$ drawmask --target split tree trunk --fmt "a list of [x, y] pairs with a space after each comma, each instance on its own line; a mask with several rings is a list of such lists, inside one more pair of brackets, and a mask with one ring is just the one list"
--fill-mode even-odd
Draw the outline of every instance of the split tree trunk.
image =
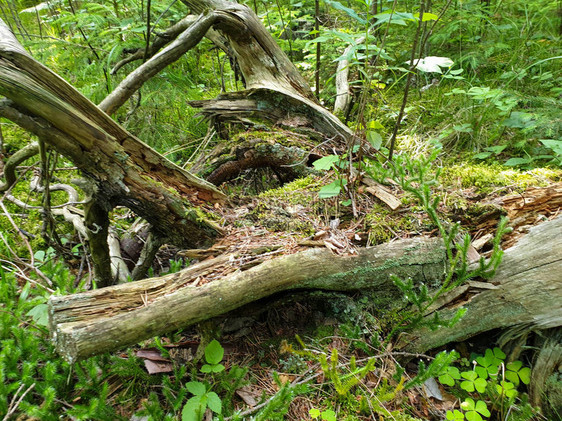
[[194, 176], [171, 162], [128, 132], [61, 78], [27, 54], [4, 23], [0, 21], [0, 93], [10, 99], [0, 101], [0, 115], [13, 121], [36, 135], [72, 162], [94, 182], [94, 193], [101, 211], [108, 212], [116, 205], [126, 206], [151, 223], [157, 233], [177, 244], [184, 244], [189, 247], [208, 245], [221, 233], [221, 229], [212, 222], [212, 210], [204, 205], [225, 201], [225, 196], [211, 184]]
[[419, 238], [395, 242], [361, 250], [358, 255], [338, 257], [325, 249], [314, 249], [274, 259], [244, 271], [238, 271], [227, 277], [199, 286], [191, 285], [197, 278], [217, 265], [229, 261], [228, 256], [214, 261], [205, 261], [175, 274], [68, 296], [52, 296], [49, 302], [50, 329], [58, 352], [68, 360], [72, 361], [137, 343], [141, 340], [181, 328], [220, 315], [249, 303], [282, 291], [311, 288], [342, 291], [372, 288], [399, 296], [397, 289], [389, 280], [390, 274], [412, 278], [419, 282], [437, 281], [442, 278], [445, 270], [445, 255], [441, 240]]
[[[555, 328], [562, 326], [562, 216], [531, 229], [516, 245], [506, 251], [494, 277], [489, 282], [496, 285], [493, 289], [485, 290], [461, 302], [467, 311], [463, 318], [451, 329], [440, 329], [433, 331], [421, 331], [406, 335], [403, 339], [404, 349], [415, 352], [422, 352], [452, 342], [461, 341], [476, 335], [496, 329], [538, 330]], [[444, 302], [442, 307], [454, 307], [445, 311], [453, 314], [459, 304], [455, 304], [464, 292], [462, 285], [456, 295], [454, 291], [449, 295], [450, 304]]]
[[[338, 257], [325, 250], [316, 249], [278, 258], [201, 286], [189, 285], [215, 264], [221, 264], [229, 258], [223, 257], [218, 261], [206, 261], [176, 274], [64, 297], [51, 297], [49, 304], [50, 328], [58, 351], [70, 361], [136, 343], [141, 340], [214, 317], [275, 293], [294, 289], [311, 288], [343, 291], [370, 288], [384, 293], [397, 292], [389, 276], [411, 277], [418, 282], [433, 283], [442, 279], [445, 269], [443, 249], [440, 240], [418, 238], [383, 245], [361, 250], [357, 256]], [[537, 227], [517, 245], [505, 252], [504, 259], [490, 283], [470, 282], [441, 302], [443, 308], [450, 302], [458, 303], [463, 296], [472, 295], [472, 299], [461, 301], [469, 311], [454, 328], [410, 333], [402, 339], [403, 349], [420, 352], [495, 329], [519, 327], [523, 326], [527, 329], [548, 329], [562, 326], [562, 235], [562, 217]]]

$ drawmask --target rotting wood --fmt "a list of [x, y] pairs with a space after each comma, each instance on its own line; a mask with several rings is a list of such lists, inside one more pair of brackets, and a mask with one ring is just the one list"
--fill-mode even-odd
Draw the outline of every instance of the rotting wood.
[[341, 115], [347, 115], [352, 104], [351, 92], [349, 82], [349, 70], [350, 66], [349, 59], [353, 49], [354, 49], [365, 41], [365, 37], [360, 37], [345, 49], [342, 55], [343, 59], [339, 60], [336, 72], [336, 97], [334, 107], [334, 113]]
[[201, 108], [201, 113], [209, 119], [229, 120], [252, 119], [263, 119], [277, 125], [312, 129], [332, 139], [334, 144], [343, 145], [353, 137], [353, 132], [335, 116], [321, 106], [312, 101], [292, 92], [281, 91], [276, 89], [259, 87], [236, 92], [223, 94], [212, 100], [204, 100], [190, 101], [190, 105], [197, 108]]
[[[390, 273], [402, 277], [410, 277], [419, 282], [437, 281], [442, 278], [445, 270], [445, 258], [441, 239], [414, 238], [395, 242], [361, 250], [356, 256], [337, 256], [324, 249], [312, 249], [266, 261], [245, 271], [238, 271], [221, 279], [198, 286], [189, 285], [197, 282], [203, 272], [216, 266], [218, 260], [205, 261], [175, 274], [68, 296], [52, 296], [49, 301], [49, 323], [54, 343], [59, 353], [71, 361], [136, 343], [144, 339], [178, 329], [225, 313], [246, 304], [282, 291], [298, 289], [359, 290], [369, 288], [397, 294], [397, 289], [390, 280]], [[229, 259], [225, 256], [216, 259]]]
[[[496, 329], [509, 329], [525, 327], [526, 331], [548, 329], [562, 326], [562, 215], [557, 218], [532, 228], [515, 246], [505, 251], [503, 259], [494, 276], [490, 281], [496, 288], [483, 291], [467, 298], [462, 305], [467, 311], [463, 318], [452, 328], [441, 328], [435, 331], [423, 330], [403, 335], [400, 348], [413, 352], [422, 352], [456, 341], [461, 341], [476, 335]], [[455, 313], [456, 309], [447, 309], [442, 313], [444, 318]], [[457, 298], [456, 294], [452, 294], [451, 298]]]
[[126, 206], [151, 223], [155, 231], [179, 244], [194, 247], [211, 244], [223, 231], [209, 217], [213, 210], [203, 208], [206, 204], [225, 201], [225, 196], [210, 183], [196, 177], [171, 162], [128, 132], [60, 77], [32, 58], [19, 44], [7, 26], [0, 20], [0, 92], [11, 100], [0, 100], [0, 115], [13, 121], [25, 129], [33, 133], [70, 160], [94, 182], [99, 206], [108, 212], [116, 205]]

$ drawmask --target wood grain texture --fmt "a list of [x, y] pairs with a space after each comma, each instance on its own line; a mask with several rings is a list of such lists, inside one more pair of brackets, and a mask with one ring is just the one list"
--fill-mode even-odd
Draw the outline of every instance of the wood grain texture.
[[491, 282], [497, 284], [497, 288], [482, 292], [474, 296], [463, 306], [467, 308], [465, 316], [453, 327], [448, 329], [442, 328], [435, 331], [425, 330], [402, 336], [403, 348], [410, 351], [421, 352], [452, 342], [464, 340], [472, 336], [495, 329], [520, 328], [531, 330], [549, 329], [562, 326], [562, 216], [536, 226], [513, 247], [505, 251], [504, 258]]
[[181, 328], [225, 313], [246, 304], [282, 291], [298, 289], [320, 289], [344, 291], [370, 288], [399, 295], [396, 288], [390, 280], [391, 274], [403, 277], [411, 277], [418, 282], [440, 281], [445, 271], [445, 256], [441, 240], [418, 238], [395, 242], [361, 250], [358, 255], [337, 256], [325, 249], [313, 249], [267, 261], [246, 271], [240, 271], [218, 280], [197, 287], [191, 284], [201, 272], [208, 269], [216, 262], [206, 261], [175, 274], [68, 296], [52, 297], [49, 302], [50, 329], [58, 352], [71, 361], [137, 343], [141, 340]]

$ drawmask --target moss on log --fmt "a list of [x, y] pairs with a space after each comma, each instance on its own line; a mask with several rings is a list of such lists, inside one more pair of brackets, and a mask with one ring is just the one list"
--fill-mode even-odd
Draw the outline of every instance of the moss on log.
[[229, 276], [200, 286], [193, 286], [193, 281], [216, 262], [206, 261], [175, 274], [68, 296], [52, 296], [49, 302], [50, 329], [58, 352], [70, 361], [137, 343], [141, 340], [171, 331], [223, 314], [246, 304], [282, 291], [298, 289], [320, 289], [341, 291], [371, 289], [396, 292], [396, 288], [390, 280], [390, 274], [413, 278], [418, 282], [439, 281], [445, 272], [445, 257], [441, 239], [416, 238], [396, 242], [361, 250], [357, 255], [337, 256], [325, 249], [314, 249], [270, 260], [244, 271], [240, 270]]

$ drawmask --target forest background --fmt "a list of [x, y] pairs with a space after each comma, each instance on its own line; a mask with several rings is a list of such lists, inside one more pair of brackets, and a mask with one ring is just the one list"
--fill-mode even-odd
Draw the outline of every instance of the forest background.
[[[486, 223], [489, 200], [534, 188], [551, 188], [562, 180], [562, 76], [561, 67], [562, 1], [365, 1], [252, 1], [247, 3], [310, 85], [321, 104], [334, 112], [372, 151], [365, 157], [355, 145], [320, 147], [326, 139], [292, 125], [269, 127], [264, 121], [210, 127], [189, 103], [242, 89], [244, 81], [231, 58], [206, 39], [146, 83], [112, 118], [152, 147], [183, 168], [201, 167], [201, 157], [215, 153], [221, 144], [259, 138], [316, 151], [318, 160], [296, 181], [275, 169], [257, 168], [247, 170], [219, 186], [241, 204], [239, 226], [254, 224], [275, 235], [315, 240], [323, 227], [353, 231], [363, 246], [421, 234], [433, 235], [456, 222], [476, 240], [486, 239], [478, 250], [485, 257], [494, 251], [493, 231]], [[40, 209], [46, 205], [53, 210], [67, 201], [65, 192], [37, 188], [37, 174], [51, 174], [53, 183], [70, 184], [81, 176], [70, 161], [48, 149], [18, 162], [17, 183], [2, 188], [0, 318], [0, 415], [7, 419], [202, 419], [213, 416], [223, 419], [457, 419], [557, 419], [561, 405], [551, 398], [541, 416], [525, 394], [531, 360], [523, 353], [513, 362], [487, 338], [452, 351], [424, 356], [427, 364], [415, 365], [392, 351], [397, 334], [418, 318], [401, 318], [401, 310], [424, 294], [403, 283], [398, 307], [381, 311], [376, 293], [353, 295], [333, 292], [295, 293], [249, 310], [250, 318], [240, 314], [144, 342], [123, 352], [108, 353], [71, 364], [59, 357], [49, 341], [46, 301], [52, 293], [63, 295], [90, 289], [95, 285], [88, 244], [60, 214], [51, 220]], [[61, 76], [98, 105], [140, 61], [122, 62], [129, 55], [149, 48], [151, 40], [191, 12], [182, 1], [37, 1], [1, 1], [0, 16], [33, 57]], [[390, 190], [400, 201], [400, 211], [392, 210], [384, 200], [364, 199], [365, 187], [353, 183], [350, 166], [379, 180], [392, 179]], [[0, 151], [4, 164], [35, 138], [8, 120], [1, 119]], [[198, 259], [171, 246], [162, 248], [148, 275], [174, 273]], [[117, 209], [111, 214], [115, 237], [123, 243], [142, 223], [129, 210]], [[349, 74], [349, 103], [336, 105], [338, 65]], [[502, 378], [472, 368], [472, 360], [486, 368], [503, 366], [510, 374]], [[407, 184], [403, 177], [418, 170], [425, 174]], [[87, 196], [87, 187], [78, 182], [80, 202]], [[386, 162], [392, 155], [404, 174]], [[439, 392], [427, 392], [437, 378]], [[536, 216], [536, 223], [557, 213]], [[294, 217], [306, 208], [306, 219]]]

